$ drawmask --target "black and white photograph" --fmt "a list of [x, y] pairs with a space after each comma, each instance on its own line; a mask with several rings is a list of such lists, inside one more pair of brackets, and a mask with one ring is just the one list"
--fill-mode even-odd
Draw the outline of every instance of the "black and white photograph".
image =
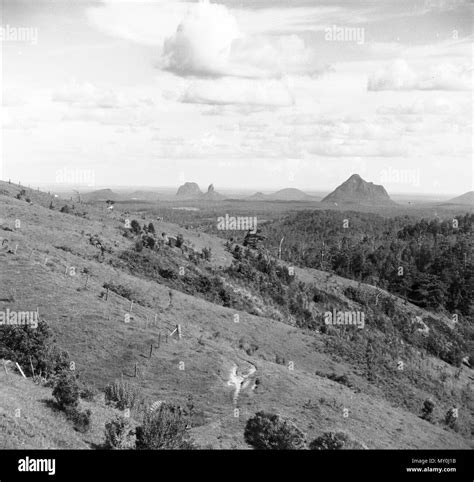
[[472, 480], [474, 348], [473, 3], [467, 0], [0, 0], [0, 480], [380, 480]]

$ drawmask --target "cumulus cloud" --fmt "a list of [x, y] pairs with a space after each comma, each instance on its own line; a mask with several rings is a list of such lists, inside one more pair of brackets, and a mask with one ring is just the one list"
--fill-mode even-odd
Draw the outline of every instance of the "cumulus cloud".
[[241, 32], [236, 18], [226, 6], [203, 1], [192, 5], [172, 36], [165, 40], [163, 50], [163, 67], [179, 75], [208, 76], [231, 76], [256, 78], [281, 76], [286, 73], [305, 73], [318, 74], [326, 68], [317, 64], [317, 60], [298, 35], [286, 35], [273, 38], [260, 35], [247, 35]]
[[216, 105], [245, 105], [281, 107], [293, 105], [294, 101], [292, 94], [284, 82], [271, 79], [263, 80], [224, 78], [212, 80], [198, 80], [194, 82], [189, 86], [179, 100], [185, 103]]
[[199, 3], [190, 9], [185, 17], [178, 27], [175, 34], [166, 40], [164, 46], [165, 66], [170, 70], [183, 74], [194, 73], [194, 74], [221, 75], [228, 69], [228, 62], [233, 42], [241, 36], [236, 20], [229, 12], [225, 6], [206, 3]]
[[464, 65], [457, 66], [450, 63], [445, 63], [433, 66], [425, 72], [415, 72], [404, 59], [399, 59], [386, 67], [370, 75], [368, 82], [368, 91], [396, 90], [400, 91], [413, 90], [440, 90], [455, 91], [470, 90], [472, 83], [472, 66]]

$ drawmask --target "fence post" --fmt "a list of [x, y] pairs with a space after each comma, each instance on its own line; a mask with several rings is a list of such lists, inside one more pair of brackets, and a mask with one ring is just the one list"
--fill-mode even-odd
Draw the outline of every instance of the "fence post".
[[133, 306], [134, 302], [135, 301], [131, 300], [130, 305], [130, 311], [129, 309], [130, 313], [132, 313]]
[[135, 370], [134, 375], [135, 379], [137, 377], [138, 369], [138, 364], [139, 363], [135, 362]]
[[33, 377], [35, 377], [34, 367], [33, 366], [31, 356], [29, 356], [30, 366], [32, 373]]
[[150, 351], [149, 358], [151, 358], [153, 353], [153, 343], [151, 343], [150, 346]]
[[88, 276], [87, 274], [85, 283], [84, 288], [87, 288], [88, 281], [89, 279], [89, 274]]
[[158, 349], [160, 348], [161, 342], [161, 330], [158, 335]]
[[26, 378], [26, 377], [23, 371], [17, 361], [16, 364], [16, 365], [20, 372], [23, 377]]
[[109, 288], [107, 288], [106, 292], [105, 301], [107, 301], [108, 300]]
[[181, 326], [179, 323], [177, 326], [177, 330], [178, 338], [181, 339], [182, 335], [181, 330]]

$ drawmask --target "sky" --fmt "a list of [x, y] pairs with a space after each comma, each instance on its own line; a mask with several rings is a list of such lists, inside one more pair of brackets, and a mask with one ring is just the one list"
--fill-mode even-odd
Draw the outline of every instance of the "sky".
[[323, 0], [225, 0], [221, 1], [135, 0], [2, 0], [1, 5], [1, 151], [0, 178], [35, 185], [58, 183], [80, 185], [85, 191], [97, 186], [177, 186], [185, 182], [196, 182], [203, 188], [213, 183], [216, 189], [268, 190], [292, 187], [310, 191], [330, 191], [355, 172], [371, 183], [383, 184], [390, 193], [459, 194], [473, 189], [472, 128], [472, 57], [473, 51], [472, 4], [463, 0]]

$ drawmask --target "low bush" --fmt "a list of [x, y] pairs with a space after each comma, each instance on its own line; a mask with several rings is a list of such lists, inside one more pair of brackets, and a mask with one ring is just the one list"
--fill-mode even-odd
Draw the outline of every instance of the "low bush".
[[421, 418], [428, 421], [433, 421], [435, 404], [432, 400], [428, 399], [426, 399], [423, 404]]
[[358, 442], [351, 439], [346, 433], [342, 432], [327, 432], [312, 441], [309, 446], [310, 450], [324, 450], [361, 449], [365, 448], [362, 444]]
[[457, 425], [458, 413], [458, 409], [456, 408], [451, 408], [446, 411], [444, 422], [447, 426], [453, 429], [456, 429]]
[[146, 410], [141, 427], [137, 427], [136, 432], [136, 449], [149, 449], [153, 450], [162, 449], [189, 449], [193, 448], [193, 443], [189, 440], [187, 432], [189, 425], [189, 420], [185, 413], [186, 411], [178, 405], [164, 403], [154, 410]]
[[131, 449], [135, 448], [136, 440], [134, 430], [128, 418], [121, 416], [116, 416], [114, 419], [105, 424], [105, 449], [111, 449], [118, 450]]
[[306, 442], [305, 434], [294, 424], [290, 421], [284, 419], [278, 415], [263, 412], [259, 412], [247, 421], [244, 434], [245, 441], [250, 445], [256, 449], [289, 450], [304, 449]]
[[77, 407], [79, 401], [80, 389], [75, 375], [73, 372], [64, 370], [58, 377], [55, 383], [52, 394], [56, 400], [59, 407], [64, 410]]
[[80, 398], [87, 401], [93, 401], [97, 394], [98, 394], [97, 390], [92, 387], [84, 385], [80, 388]]
[[141, 398], [137, 387], [128, 382], [121, 379], [118, 379], [106, 386], [104, 391], [105, 393], [105, 400], [107, 404], [113, 405], [120, 410], [131, 409], [137, 406], [140, 402]]
[[207, 261], [211, 261], [212, 257], [212, 252], [211, 248], [204, 247], [201, 252], [202, 258]]
[[78, 410], [76, 407], [68, 407], [65, 411], [68, 419], [72, 422], [75, 430], [81, 433], [85, 433], [89, 431], [91, 427], [91, 417], [92, 413], [90, 409], [83, 411]]

